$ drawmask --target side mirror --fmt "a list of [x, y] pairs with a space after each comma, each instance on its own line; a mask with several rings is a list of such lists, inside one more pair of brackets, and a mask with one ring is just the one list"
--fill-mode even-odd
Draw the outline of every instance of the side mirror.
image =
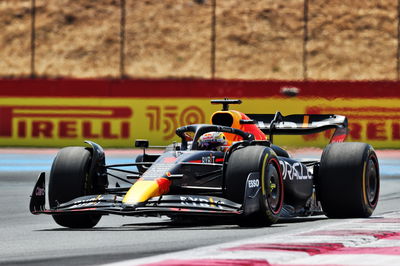
[[149, 141], [144, 139], [139, 139], [135, 140], [135, 147], [140, 148], [148, 148], [149, 146]]

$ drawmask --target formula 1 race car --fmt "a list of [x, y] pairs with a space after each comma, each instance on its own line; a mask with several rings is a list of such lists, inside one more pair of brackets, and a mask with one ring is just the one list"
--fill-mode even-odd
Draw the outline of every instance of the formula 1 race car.
[[[229, 109], [229, 104], [241, 104], [240, 100], [212, 100], [213, 104], [222, 104], [223, 108], [212, 115], [210, 124], [196, 124], [179, 127], [176, 132], [182, 141], [167, 146], [162, 154], [147, 153], [148, 140], [136, 140], [136, 146], [144, 150], [131, 164], [106, 165], [104, 151], [98, 144], [88, 141], [89, 147], [67, 147], [60, 150], [55, 158], [50, 172], [48, 192], [49, 209], [45, 209], [45, 173], [41, 173], [31, 195], [30, 210], [32, 214], [51, 214], [58, 225], [73, 228], [90, 228], [95, 226], [103, 215], [112, 214], [130, 216], [167, 216], [173, 219], [202, 217], [227, 217], [242, 226], [267, 226], [277, 222], [280, 217], [292, 217], [324, 214], [333, 218], [368, 217], [373, 213], [378, 201], [380, 181], [378, 159], [372, 147], [364, 143], [343, 143], [347, 133], [347, 120], [344, 116], [329, 114], [299, 114], [284, 116], [278, 112], [274, 114], [246, 114]], [[299, 135], [316, 133], [335, 128], [330, 144], [324, 149], [320, 160], [301, 160], [292, 158], [287, 151], [272, 143], [274, 135]], [[128, 187], [108, 187], [108, 176], [124, 180], [130, 183]], [[121, 171], [126, 177], [117, 176], [114, 171]], [[122, 169], [131, 166], [133, 170]]]

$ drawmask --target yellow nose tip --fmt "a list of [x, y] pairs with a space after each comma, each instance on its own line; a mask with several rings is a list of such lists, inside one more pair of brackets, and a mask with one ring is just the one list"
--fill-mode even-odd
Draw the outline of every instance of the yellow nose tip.
[[146, 201], [147, 200], [152, 197], [159, 196], [159, 187], [157, 182], [155, 181], [142, 180], [138, 180], [129, 190], [123, 199], [123, 203], [130, 204], [132, 204]]
[[128, 204], [133, 204], [137, 203], [144, 202], [153, 197], [159, 196], [163, 194], [168, 193], [170, 184], [171, 186], [171, 181], [165, 178], [158, 178], [154, 180], [143, 180], [139, 179], [129, 190], [123, 199], [123, 203]]

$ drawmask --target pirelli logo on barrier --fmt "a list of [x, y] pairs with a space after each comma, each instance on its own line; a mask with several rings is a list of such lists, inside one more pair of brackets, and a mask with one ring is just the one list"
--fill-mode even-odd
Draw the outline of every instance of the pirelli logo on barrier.
[[[166, 99], [162, 98], [120, 98], [116, 99], [102, 98], [56, 98], [44, 97], [29, 99], [29, 104], [25, 98], [0, 98], [0, 146], [29, 146], [42, 147], [69, 146], [82, 145], [83, 140], [92, 140], [105, 147], [120, 147], [127, 148], [132, 147], [135, 139], [148, 139], [151, 145], [167, 145], [179, 140], [175, 133], [177, 127], [189, 124], [208, 123], [212, 113], [220, 109], [220, 106], [211, 105], [208, 98], [189, 99], [183, 98]], [[247, 113], [274, 113], [279, 110], [283, 115], [294, 114], [335, 114], [347, 116], [349, 120], [349, 135], [346, 141], [356, 141], [370, 143], [376, 148], [400, 148], [400, 108], [396, 99], [379, 100], [375, 99], [343, 99], [273, 98], [260, 99], [242, 98], [243, 103], [239, 106], [231, 106], [231, 108]], [[320, 134], [296, 136], [274, 136], [275, 144], [288, 147], [308, 147], [312, 146], [323, 147], [329, 142], [332, 132], [324, 132]]]
[[74, 139], [79, 138], [90, 139], [94, 138], [111, 139], [126, 139], [131, 137], [130, 127], [131, 119], [133, 115], [133, 110], [128, 107], [98, 107], [76, 106], [11, 106], [13, 105], [5, 106], [0, 106], [0, 138], [6, 138], [17, 137], [22, 140], [28, 138], [65, 139]]
[[[348, 138], [350, 141], [373, 142], [400, 141], [400, 107], [394, 107], [367, 106], [363, 107], [330, 107], [332, 106], [318, 107], [312, 106], [305, 109], [307, 113], [320, 114], [326, 113], [343, 115], [347, 117], [349, 122], [349, 133]], [[303, 138], [306, 140], [313, 140], [317, 138], [317, 135], [310, 135]], [[330, 137], [331, 132], [326, 132], [324, 135], [326, 139]]]
[[[70, 105], [77, 99], [70, 99], [69, 104], [67, 99], [51, 99], [37, 100], [34, 105], [20, 105], [20, 98], [18, 104], [10, 105], [0, 104], [0, 145], [37, 146], [52, 146], [81, 145], [83, 140], [93, 140], [106, 147], [129, 147], [135, 138], [145, 138], [150, 140], [152, 145], [166, 145], [177, 139], [175, 131], [178, 126], [189, 124], [206, 123], [206, 115], [202, 108], [192, 104], [183, 103], [173, 104], [169, 102], [154, 103], [154, 101], [149, 101], [134, 99], [113, 102], [113, 106], [107, 106], [104, 102], [99, 106], [84, 106], [79, 102], [75, 105]], [[60, 106], [49, 105], [52, 101], [59, 102]], [[86, 99], [87, 102], [92, 104], [96, 101]], [[43, 105], [39, 105], [42, 101]]]

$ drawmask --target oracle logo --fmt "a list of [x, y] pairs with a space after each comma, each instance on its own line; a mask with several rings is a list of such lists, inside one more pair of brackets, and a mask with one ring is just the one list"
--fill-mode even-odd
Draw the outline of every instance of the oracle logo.
[[14, 136], [21, 138], [43, 138], [47, 139], [58, 138], [64, 139], [83, 138], [91, 139], [96, 138], [113, 139], [130, 137], [130, 120], [133, 114], [133, 110], [129, 107], [98, 107], [76, 106], [0, 106], [0, 137], [5, 138], [10, 138]]

